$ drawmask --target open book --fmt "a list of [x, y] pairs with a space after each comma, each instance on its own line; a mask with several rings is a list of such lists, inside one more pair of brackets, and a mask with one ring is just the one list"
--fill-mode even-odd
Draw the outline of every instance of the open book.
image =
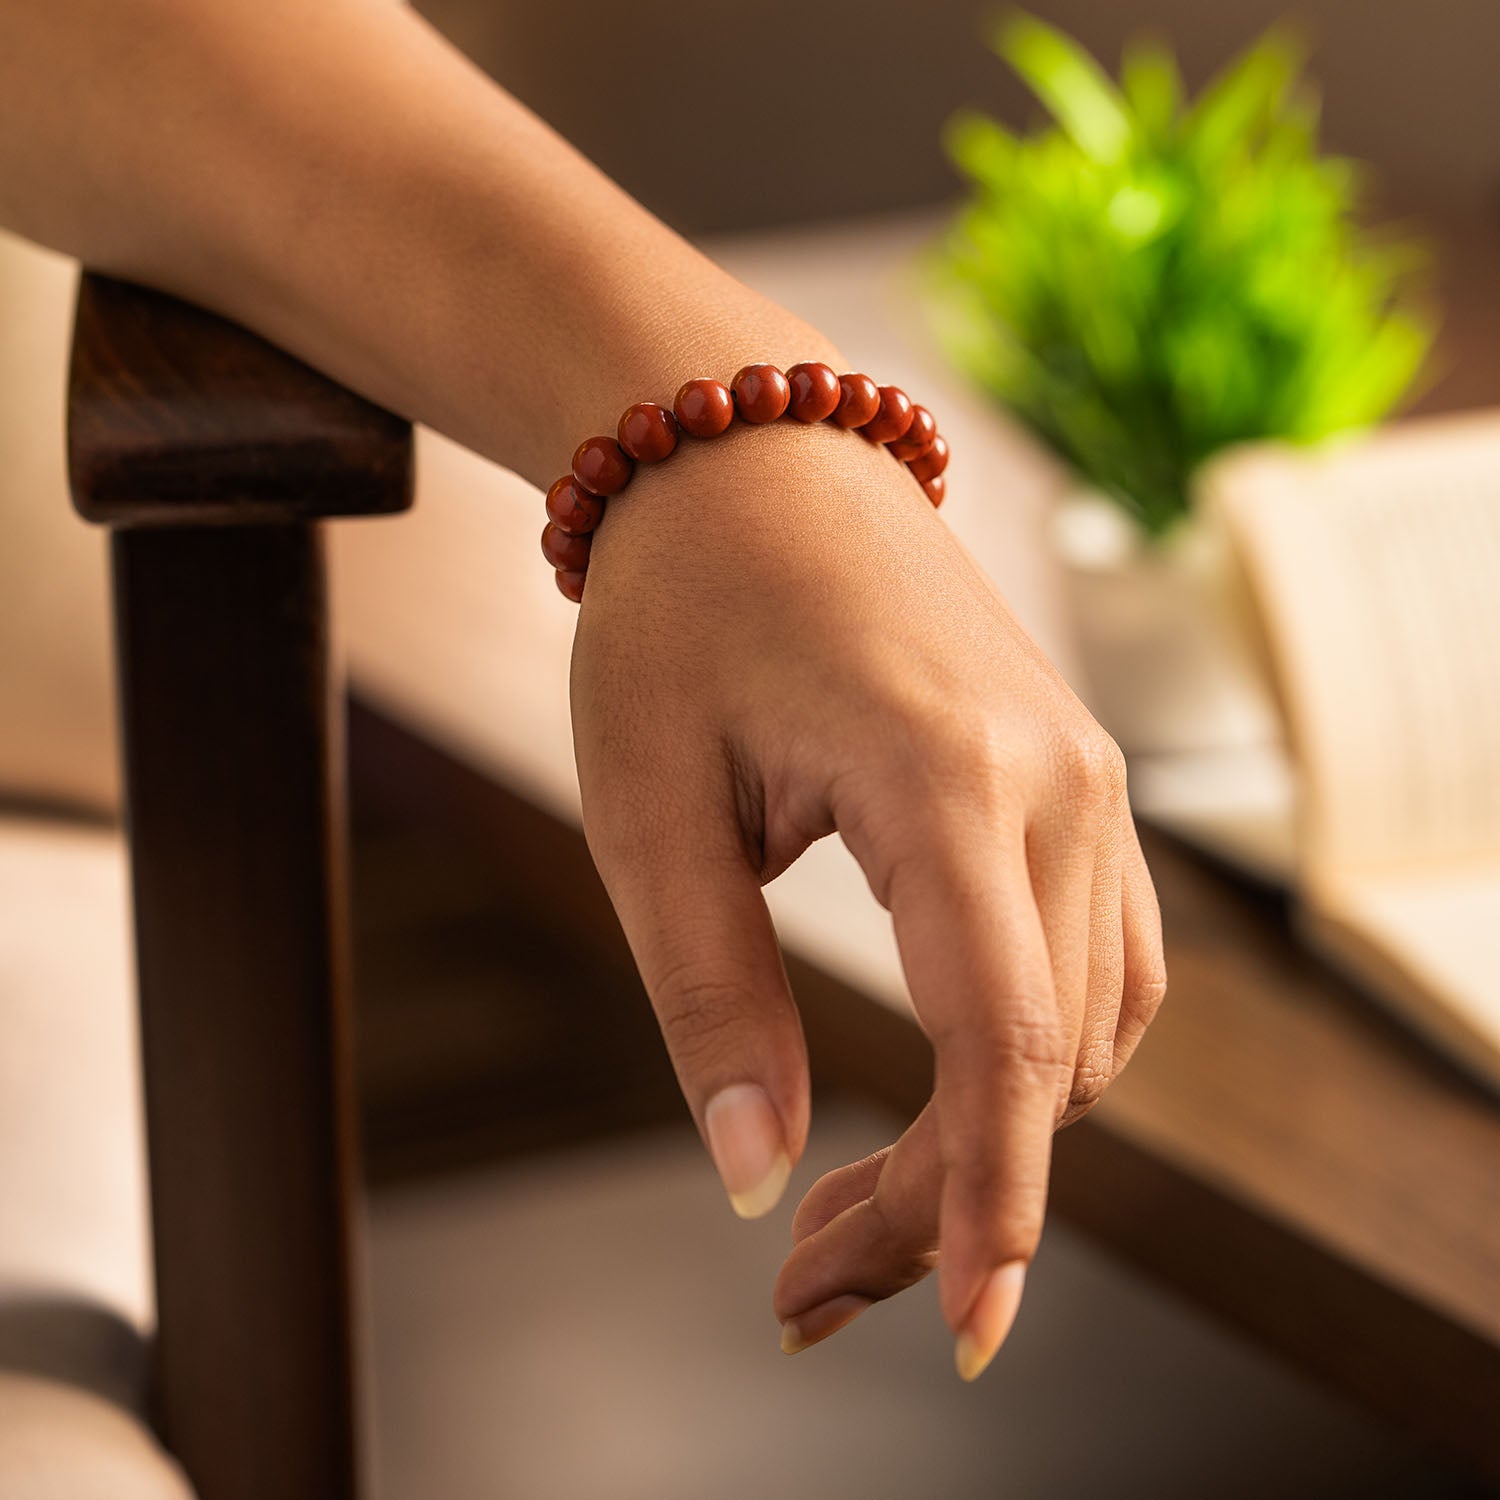
[[1300, 886], [1308, 936], [1376, 994], [1476, 1074], [1500, 1089], [1500, 412], [1401, 423], [1360, 442], [1317, 452], [1251, 448], [1226, 458], [1206, 477], [1206, 501], [1222, 510], [1256, 598], [1301, 779]]

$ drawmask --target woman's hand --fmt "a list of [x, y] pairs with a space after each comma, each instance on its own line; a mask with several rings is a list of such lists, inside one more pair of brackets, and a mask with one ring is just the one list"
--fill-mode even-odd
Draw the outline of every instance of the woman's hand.
[[760, 888], [820, 837], [838, 831], [892, 918], [917, 1017], [936, 1049], [936, 1092], [916, 1122], [890, 1149], [821, 1178], [800, 1205], [774, 1301], [789, 1351], [816, 1341], [940, 1264], [941, 1301], [966, 1379], [983, 1370], [1007, 1333], [1042, 1228], [1052, 1131], [1088, 1110], [1129, 1057], [1165, 992], [1157, 903], [1128, 812], [1121, 755], [1044, 658], [900, 464], [853, 433], [787, 422], [684, 447], [661, 468], [642, 469], [597, 533], [572, 664], [575, 731], [587, 837], [636, 956], [689, 1104], [737, 1211], [753, 1217], [774, 1205], [807, 1138], [810, 1092], [802, 1033]]

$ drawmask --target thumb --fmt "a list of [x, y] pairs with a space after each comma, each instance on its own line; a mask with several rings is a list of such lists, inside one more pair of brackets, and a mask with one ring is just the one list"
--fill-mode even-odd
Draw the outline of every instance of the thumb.
[[737, 1214], [757, 1218], [775, 1206], [806, 1143], [809, 1111], [808, 1065], [803, 1035], [758, 877], [739, 847], [678, 846], [668, 851], [638, 851], [628, 859], [596, 859], [649, 995], [686, 1100]]

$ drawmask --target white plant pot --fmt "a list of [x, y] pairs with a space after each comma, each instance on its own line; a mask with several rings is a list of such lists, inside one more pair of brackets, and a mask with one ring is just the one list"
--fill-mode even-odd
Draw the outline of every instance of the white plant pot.
[[1211, 513], [1195, 512], [1161, 544], [1148, 543], [1121, 508], [1104, 496], [1084, 492], [1061, 501], [1054, 518], [1054, 539], [1063, 565], [1085, 674], [1084, 695], [1092, 711], [1129, 756], [1232, 751], [1281, 743], [1281, 721], [1260, 657], [1251, 614], [1223, 528]]

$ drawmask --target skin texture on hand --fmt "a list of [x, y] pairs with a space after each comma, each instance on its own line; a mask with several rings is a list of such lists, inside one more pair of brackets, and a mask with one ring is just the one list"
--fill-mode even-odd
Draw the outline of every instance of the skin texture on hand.
[[890, 910], [916, 1013], [936, 1052], [936, 1093], [913, 1127], [887, 1151], [822, 1178], [802, 1202], [774, 1300], [789, 1349], [804, 1347], [940, 1265], [941, 1302], [968, 1379], [986, 1365], [1009, 1327], [1042, 1228], [1052, 1131], [1088, 1109], [1128, 1058], [1165, 990], [1157, 910], [1129, 814], [1120, 755], [1015, 621], [997, 592], [891, 456], [851, 433], [790, 425], [732, 432], [640, 475], [597, 534], [574, 652], [572, 694], [586, 833], [649, 990], [689, 1103], [741, 1212], [767, 1208], [807, 1140], [809, 1095], [803, 1039], [760, 888], [819, 838], [837, 831], [862, 867], [874, 898]]

